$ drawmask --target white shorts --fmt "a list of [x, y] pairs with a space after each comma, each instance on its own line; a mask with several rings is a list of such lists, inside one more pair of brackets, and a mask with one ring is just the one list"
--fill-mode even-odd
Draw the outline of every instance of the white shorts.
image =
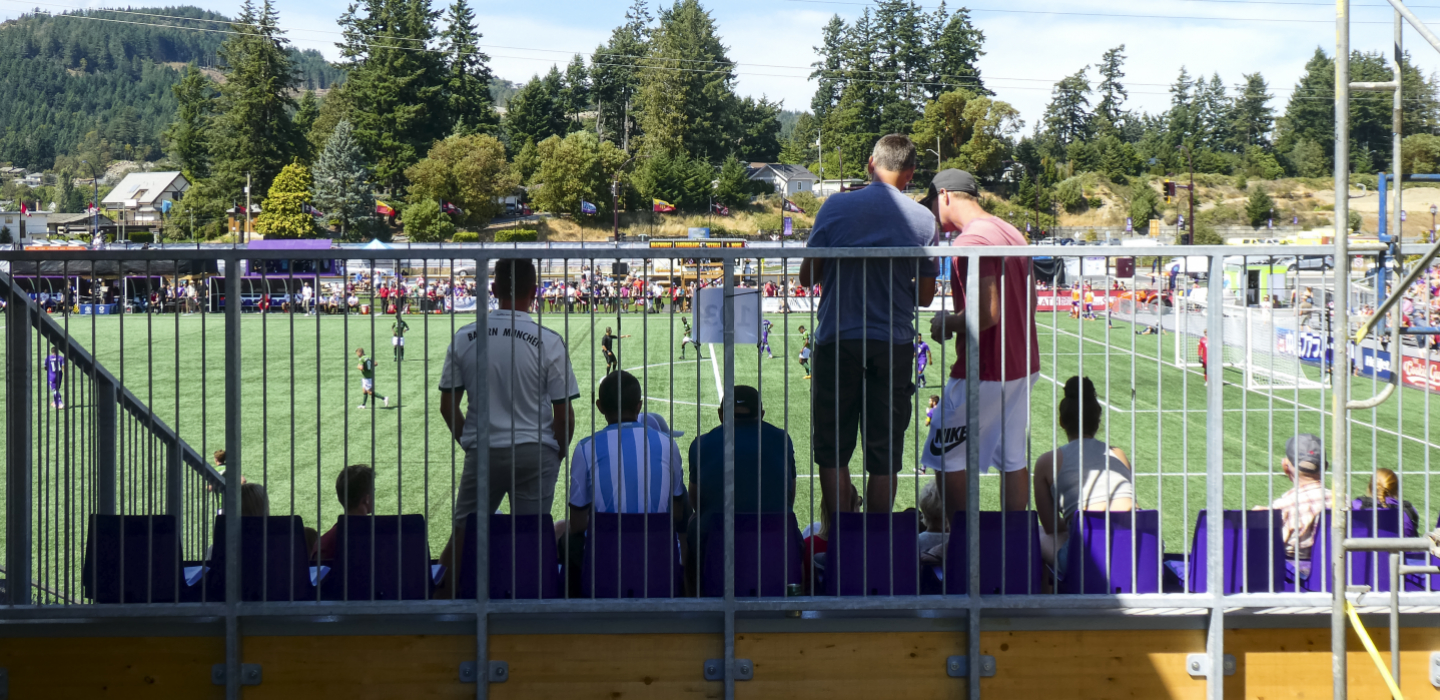
[[693, 344], [697, 345], [690, 335], [685, 335], [682, 339], [682, 346], [688, 344]]
[[374, 384], [374, 380], [370, 379], [362, 378], [362, 390], [366, 392], [373, 392]]
[[392, 337], [392, 345], [402, 347], [405, 345], [405, 341], [404, 337], [400, 337]]
[[[1038, 379], [1038, 374], [1006, 382], [981, 381], [979, 385], [980, 399], [980, 428], [978, 457], [984, 474], [993, 466], [1006, 473], [1028, 468], [1027, 443], [1031, 388]], [[942, 400], [931, 426], [921, 459], [921, 470], [963, 471], [967, 468], [966, 379], [949, 379], [942, 392]]]
[[803, 361], [808, 361], [811, 356], [811, 352], [810, 348], [805, 348], [800, 351], [799, 355], [799, 359]]

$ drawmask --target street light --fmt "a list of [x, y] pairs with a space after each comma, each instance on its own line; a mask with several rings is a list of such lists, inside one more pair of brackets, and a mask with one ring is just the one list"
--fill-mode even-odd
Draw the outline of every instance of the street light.
[[95, 167], [86, 160], [81, 160], [82, 164], [87, 166], [92, 176], [92, 185], [94, 189], [94, 197], [91, 204], [92, 222], [92, 244], [99, 235], [98, 222], [98, 206], [99, 202], [98, 195], [98, 178], [96, 175]]

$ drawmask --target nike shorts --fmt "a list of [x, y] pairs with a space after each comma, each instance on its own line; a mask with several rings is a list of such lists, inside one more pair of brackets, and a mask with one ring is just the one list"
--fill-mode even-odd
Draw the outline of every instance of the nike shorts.
[[402, 337], [392, 337], [392, 345], [402, 347], [405, 345], [405, 339]]
[[368, 392], [373, 392], [374, 386], [374, 379], [362, 379], [362, 390]]
[[[1004, 473], [1028, 469], [1027, 446], [1031, 388], [1039, 376], [1035, 373], [1029, 377], [1003, 382], [981, 381], [978, 435], [979, 462], [982, 466], [982, 474], [994, 466]], [[937, 418], [933, 420], [921, 459], [921, 469], [948, 472], [965, 470], [968, 449], [965, 443], [970, 434], [966, 421], [966, 379], [949, 379], [944, 388]]]

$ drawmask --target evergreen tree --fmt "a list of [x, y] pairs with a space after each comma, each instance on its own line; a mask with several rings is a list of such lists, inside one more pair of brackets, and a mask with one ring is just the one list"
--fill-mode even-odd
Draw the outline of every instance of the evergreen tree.
[[467, 136], [455, 135], [437, 142], [430, 149], [425, 159], [407, 169], [406, 176], [410, 183], [408, 191], [411, 197], [449, 202], [463, 210], [461, 222], [484, 227], [500, 210], [499, 199], [512, 193], [519, 181], [506, 159], [504, 146], [493, 136], [478, 134]]
[[1230, 112], [1230, 123], [1228, 131], [1230, 149], [1243, 151], [1254, 145], [1265, 149], [1270, 143], [1270, 135], [1274, 122], [1273, 111], [1268, 105], [1271, 96], [1263, 76], [1258, 72], [1245, 75], [1243, 85], [1238, 88], [1238, 92]]
[[848, 73], [863, 78], [846, 82], [836, 103], [829, 109], [822, 129], [827, 138], [821, 166], [829, 177], [862, 177], [866, 176], [865, 165], [876, 141], [887, 133], [882, 131], [881, 114], [872, 107], [882, 99], [874, 79], [862, 77], [872, 75], [875, 68], [875, 34], [872, 14], [868, 7], [847, 30], [842, 43], [842, 64]]
[[[650, 153], [681, 151], [703, 159], [717, 161], [731, 153], [734, 147], [725, 140], [733, 132], [733, 110], [737, 99], [733, 91], [734, 68], [718, 35], [714, 18], [695, 0], [676, 0], [674, 5], [661, 11], [657, 26], [651, 34], [650, 53], [640, 75], [641, 124]], [[672, 70], [678, 66], [707, 66], [704, 72]]]
[[297, 140], [302, 161], [309, 162], [313, 159], [314, 151], [310, 144], [308, 137], [320, 115], [320, 107], [319, 102], [313, 90], [307, 90], [302, 95], [293, 120], [296, 132], [299, 138]]
[[814, 116], [807, 112], [801, 114], [797, 119], [788, 139], [783, 142], [778, 162], [797, 165], [803, 165], [814, 162], [818, 152], [816, 146], [819, 130], [819, 122]]
[[181, 168], [188, 180], [193, 181], [208, 176], [210, 159], [208, 132], [211, 123], [214, 92], [214, 84], [193, 64], [187, 66], [184, 77], [171, 88], [179, 105], [175, 119], [163, 134], [170, 156]]
[[327, 222], [347, 235], [357, 236], [374, 220], [375, 208], [370, 182], [370, 175], [362, 147], [354, 137], [352, 127], [348, 121], [343, 120], [337, 124], [319, 157], [314, 168], [314, 203], [325, 214]]
[[746, 165], [732, 155], [725, 160], [720, 169], [714, 190], [714, 200], [728, 207], [738, 207], [748, 202], [751, 189], [751, 183]]
[[539, 143], [552, 136], [563, 135], [569, 132], [570, 122], [565, 118], [562, 94], [563, 88], [563, 79], [557, 68], [553, 66], [543, 79], [536, 75], [509, 99], [506, 109], [505, 126], [511, 147], [531, 141]]
[[1095, 111], [1097, 121], [1101, 120], [1112, 128], [1120, 124], [1125, 114], [1123, 106], [1128, 97], [1128, 93], [1122, 82], [1125, 75], [1123, 68], [1125, 60], [1125, 44], [1104, 52], [1098, 70], [1101, 80], [1096, 89], [1099, 99]]
[[591, 104], [591, 89], [589, 73], [581, 56], [576, 54], [566, 68], [560, 93], [559, 103], [563, 113], [573, 123], [566, 129], [570, 131], [577, 130], [581, 121], [580, 113], [588, 110]]
[[1246, 216], [1251, 226], [1257, 227], [1265, 223], [1272, 215], [1275, 203], [1262, 187], [1257, 186], [1252, 188], [1248, 197], [1245, 210]]
[[236, 192], [249, 174], [253, 192], [268, 191], [272, 180], [301, 149], [290, 113], [297, 106], [292, 95], [299, 82], [278, 26], [278, 17], [271, 0], [264, 0], [258, 13], [250, 0], [246, 0], [237, 23], [232, 25], [233, 34], [220, 49], [220, 56], [225, 63], [225, 81], [220, 87], [213, 136], [214, 173], [222, 191]]
[[815, 70], [808, 76], [817, 82], [817, 89], [812, 99], [811, 109], [817, 120], [822, 123], [828, 118], [830, 110], [839, 100], [847, 83], [844, 68], [846, 57], [846, 46], [848, 35], [848, 25], [837, 15], [833, 15], [829, 22], [822, 28], [821, 45], [813, 47], [820, 59], [811, 65]]
[[1068, 147], [1072, 141], [1088, 139], [1091, 116], [1088, 110], [1091, 88], [1086, 73], [1090, 66], [1086, 66], [1074, 74], [1063, 79], [1054, 86], [1051, 103], [1045, 108], [1044, 125], [1047, 132], [1063, 147]]
[[255, 219], [255, 230], [268, 238], [298, 238], [313, 235], [315, 229], [314, 218], [305, 208], [311, 203], [312, 172], [298, 161], [284, 167], [274, 179], [262, 206], [262, 213]]
[[518, 177], [519, 184], [527, 184], [540, 165], [538, 148], [534, 140], [527, 140], [513, 160], [512, 165]]
[[1231, 102], [1227, 94], [1226, 89], [1218, 74], [1213, 74], [1208, 84], [1201, 80], [1197, 80], [1195, 93], [1197, 138], [1200, 146], [1215, 151], [1224, 151], [1230, 142], [1229, 129], [1232, 121]]
[[1197, 109], [1192, 94], [1195, 84], [1183, 65], [1176, 81], [1170, 88], [1171, 98], [1171, 107], [1166, 116], [1167, 143], [1174, 148], [1193, 141], [1197, 131]]
[[476, 28], [474, 14], [466, 0], [455, 0], [447, 9], [443, 22], [444, 30], [440, 36], [440, 48], [445, 53], [447, 64], [446, 88], [448, 116], [453, 120], [453, 133], [464, 135], [496, 132], [500, 126], [489, 86], [494, 77], [488, 65], [489, 57], [480, 50], [479, 41], [483, 36]]
[[373, 165], [375, 182], [393, 191], [403, 184], [403, 170], [416, 162], [436, 137], [451, 132], [448, 112], [447, 77], [441, 54], [414, 49], [431, 44], [435, 38], [433, 25], [436, 15], [427, 0], [364, 0], [363, 13], [358, 3], [352, 3], [340, 20], [345, 36], [337, 46], [341, 49], [342, 63], [350, 69], [346, 90], [351, 104], [364, 107], [349, 111], [354, 136], [361, 144]]
[[977, 63], [985, 53], [982, 48], [985, 38], [984, 33], [973, 26], [969, 17], [969, 10], [963, 7], [947, 17], [945, 5], [942, 1], [931, 18], [931, 27], [943, 27], [931, 40], [926, 52], [930, 62], [931, 76], [925, 88], [927, 97], [933, 100], [941, 94], [960, 87], [981, 95], [994, 96], [993, 92], [985, 87]]
[[638, 123], [638, 104], [634, 105], [640, 86], [639, 69], [648, 51], [648, 27], [652, 19], [645, 0], [636, 0], [625, 14], [626, 23], [614, 29], [608, 43], [597, 48], [592, 57], [590, 71], [592, 94], [597, 106], [597, 131], [602, 139], [621, 145], [639, 136]]
[[748, 162], [776, 162], [782, 149], [779, 139], [780, 127], [779, 116], [781, 103], [771, 102], [763, 96], [759, 100], [749, 97], [736, 100], [734, 105], [731, 138], [734, 145], [733, 154]]

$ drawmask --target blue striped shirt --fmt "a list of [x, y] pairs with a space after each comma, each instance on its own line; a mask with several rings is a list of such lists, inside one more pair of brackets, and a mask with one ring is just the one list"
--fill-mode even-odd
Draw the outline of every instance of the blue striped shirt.
[[685, 495], [679, 446], [671, 437], [636, 421], [610, 425], [578, 443], [573, 454], [571, 473], [570, 505], [577, 507], [593, 506], [596, 513], [670, 513], [671, 498]]

